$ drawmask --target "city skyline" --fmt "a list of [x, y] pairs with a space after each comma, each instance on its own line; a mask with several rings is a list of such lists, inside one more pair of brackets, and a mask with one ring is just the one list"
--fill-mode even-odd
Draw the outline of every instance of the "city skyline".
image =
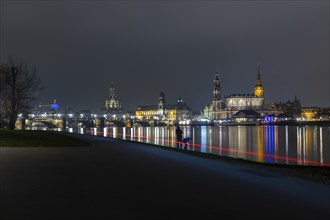
[[99, 110], [105, 103], [110, 85], [114, 84], [118, 97], [124, 110], [135, 110], [138, 105], [153, 104], [158, 102], [158, 95], [162, 90], [165, 94], [167, 103], [175, 103], [180, 96], [194, 111], [199, 111], [212, 101], [213, 76], [217, 70], [220, 74], [222, 97], [235, 93], [253, 93], [257, 72], [258, 62], [265, 91], [265, 103], [293, 100], [296, 95], [304, 106], [329, 107], [329, 1], [283, 1], [279, 2], [269, 1], [230, 2], [224, 1], [198, 2], [166, 2], [160, 1], [116, 2], [110, 1], [90, 2], [86, 1], [58, 2], [18, 2], [0, 1], [0, 8], [0, 62], [4, 63], [10, 55], [37, 67], [44, 88], [39, 97], [41, 103], [50, 103], [55, 97], [60, 105], [70, 107], [76, 110], [84, 109]]

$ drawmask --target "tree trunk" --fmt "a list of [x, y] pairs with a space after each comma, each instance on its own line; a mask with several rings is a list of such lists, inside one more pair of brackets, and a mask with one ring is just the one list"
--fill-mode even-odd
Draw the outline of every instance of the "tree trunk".
[[16, 83], [17, 69], [14, 67], [11, 68], [12, 72], [12, 79], [11, 96], [12, 100], [11, 101], [11, 109], [9, 119], [9, 129], [14, 131], [17, 118], [17, 107], [16, 90]]

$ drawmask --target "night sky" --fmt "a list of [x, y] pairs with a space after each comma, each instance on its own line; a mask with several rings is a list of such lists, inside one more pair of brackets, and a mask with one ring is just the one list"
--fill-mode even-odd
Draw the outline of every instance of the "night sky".
[[109, 86], [113, 83], [125, 111], [134, 109], [139, 105], [157, 104], [159, 92], [164, 91], [167, 104], [174, 104], [179, 96], [194, 110], [198, 111], [211, 102], [214, 73], [219, 69], [221, 80], [222, 96], [234, 93], [253, 93], [257, 72], [257, 64], [260, 63], [260, 70], [265, 90], [265, 103], [293, 100], [296, 95], [304, 106], [330, 107], [329, 70], [329, 1], [179, 1], [69, 1], [1, 1], [0, 62], [6, 62], [9, 54], [36, 67], [42, 81], [43, 90], [39, 96], [40, 102], [47, 104], [56, 98], [60, 107], [70, 107], [76, 110], [88, 109], [93, 110], [100, 110], [108, 95]]

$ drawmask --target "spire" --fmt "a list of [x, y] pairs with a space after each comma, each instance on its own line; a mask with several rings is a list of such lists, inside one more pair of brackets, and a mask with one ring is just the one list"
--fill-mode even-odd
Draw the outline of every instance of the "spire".
[[215, 74], [214, 79], [213, 97], [213, 101], [218, 100], [222, 99], [221, 98], [221, 93], [220, 78], [220, 73], [219, 75], [218, 70]]
[[257, 70], [257, 79], [256, 82], [257, 80], [257, 85], [260, 86], [262, 84], [260, 72], [260, 64], [258, 61], [257, 67], [258, 65]]
[[115, 88], [113, 83], [111, 83], [109, 90], [109, 98], [116, 98]]
[[262, 85], [262, 82], [260, 72], [260, 64], [258, 61], [257, 68], [257, 73], [256, 86], [254, 88], [254, 92], [255, 96], [260, 97], [264, 97], [264, 89]]
[[162, 90], [159, 96], [159, 101], [158, 108], [162, 110], [166, 109], [165, 108], [165, 95], [163, 91]]

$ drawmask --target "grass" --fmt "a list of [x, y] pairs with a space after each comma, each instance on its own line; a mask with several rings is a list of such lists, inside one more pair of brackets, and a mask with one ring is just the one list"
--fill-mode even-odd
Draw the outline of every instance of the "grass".
[[87, 142], [81, 140], [67, 135], [63, 133], [58, 132], [44, 131], [19, 131], [15, 130], [15, 131], [4, 129], [0, 129], [0, 147], [64, 147], [69, 146], [67, 147], [74, 146], [90, 146], [91, 144]]

